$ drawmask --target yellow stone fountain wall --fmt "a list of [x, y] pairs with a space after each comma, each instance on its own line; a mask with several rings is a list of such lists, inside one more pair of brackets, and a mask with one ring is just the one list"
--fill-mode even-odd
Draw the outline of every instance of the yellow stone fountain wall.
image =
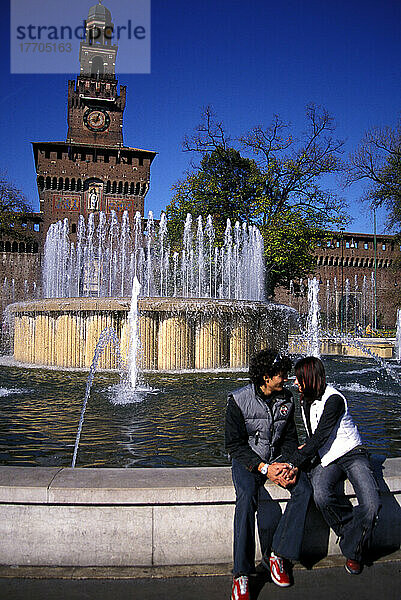
[[236, 320], [232, 328], [230, 339], [230, 368], [240, 368], [249, 363], [250, 347], [249, 330], [247, 324], [241, 320]]
[[158, 342], [158, 370], [184, 370], [193, 368], [193, 338], [190, 326], [186, 319], [182, 316], [175, 316], [162, 319], [159, 325]]
[[[260, 303], [259, 314], [253, 303], [249, 308], [245, 303], [237, 302], [242, 312], [240, 317], [235, 315], [232, 304], [206, 301], [203, 309], [202, 302], [198, 300], [191, 311], [191, 303], [186, 300], [179, 304], [160, 300], [154, 303], [147, 299], [139, 308], [139, 327], [141, 343], [140, 356], [140, 367], [145, 370], [174, 370], [230, 368], [234, 369], [247, 367], [252, 353], [267, 345], [272, 332], [264, 329], [260, 324], [266, 321], [266, 315], [262, 318], [265, 304]], [[101, 333], [106, 327], [114, 329], [120, 341], [121, 354], [124, 362], [128, 359], [129, 345], [129, 327], [127, 321], [129, 301], [90, 299], [49, 300], [28, 302], [13, 305], [14, 323], [14, 357], [18, 362], [50, 366], [78, 368], [88, 368], [92, 363], [96, 346]], [[110, 343], [99, 359], [99, 368], [114, 369], [119, 365], [113, 348]]]
[[56, 351], [55, 336], [56, 324], [55, 319], [47, 315], [39, 314], [35, 320], [34, 351], [35, 359], [38, 364], [42, 364], [47, 366], [55, 364], [55, 355]]
[[212, 369], [224, 367], [226, 362], [225, 358], [227, 351], [228, 340], [221, 323], [216, 317], [202, 319], [196, 327], [195, 334], [195, 344], [194, 351], [195, 369]]
[[157, 314], [145, 315], [147, 314], [140, 316], [139, 322], [140, 338], [142, 347], [140, 350], [140, 368], [147, 370], [153, 370], [157, 369], [158, 359], [158, 318]]

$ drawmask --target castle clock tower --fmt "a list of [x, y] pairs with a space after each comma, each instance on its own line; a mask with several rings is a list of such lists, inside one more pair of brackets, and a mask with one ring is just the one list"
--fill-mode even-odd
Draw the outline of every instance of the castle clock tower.
[[156, 152], [123, 146], [123, 118], [126, 100], [126, 86], [119, 86], [114, 73], [118, 47], [112, 43], [113, 24], [110, 11], [100, 2], [90, 8], [86, 24], [86, 35], [79, 47], [80, 72], [76, 80], [68, 81], [68, 129], [66, 142], [34, 142], [33, 146], [39, 194], [44, 223], [43, 230], [45, 234], [50, 224], [61, 219], [68, 218], [73, 237], [77, 230], [78, 216], [82, 214], [87, 217], [90, 213], [102, 211], [109, 214], [114, 210], [119, 218], [127, 210], [131, 219], [137, 211], [144, 215], [144, 200], [150, 184], [150, 167]]
[[105, 145], [114, 145], [123, 146], [123, 114], [125, 106], [126, 92], [126, 86], [120, 86], [120, 96], [117, 90], [117, 81], [115, 77], [115, 66], [118, 47], [110, 42], [114, 28], [109, 10], [100, 3], [90, 8], [86, 25], [86, 38], [80, 45], [80, 73], [76, 82], [70, 80], [68, 90], [68, 127], [67, 142], [82, 142]]

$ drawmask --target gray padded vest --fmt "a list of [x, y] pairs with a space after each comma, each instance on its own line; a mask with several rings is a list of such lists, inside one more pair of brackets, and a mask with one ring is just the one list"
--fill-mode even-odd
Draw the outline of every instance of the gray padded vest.
[[254, 385], [250, 384], [235, 391], [230, 394], [240, 409], [244, 417], [249, 438], [248, 442], [251, 448], [260, 456], [263, 461], [269, 462], [278, 456], [279, 450], [280, 438], [288, 420], [293, 415], [294, 409], [294, 402], [291, 393], [285, 389], [278, 395], [274, 395], [274, 400], [269, 403], [265, 401], [256, 394]]

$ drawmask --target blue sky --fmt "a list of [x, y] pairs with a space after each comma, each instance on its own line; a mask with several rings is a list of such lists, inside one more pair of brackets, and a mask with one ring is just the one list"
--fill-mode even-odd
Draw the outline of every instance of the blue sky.
[[[144, 207], [158, 215], [172, 197], [171, 188], [189, 166], [190, 156], [182, 151], [183, 136], [191, 133], [200, 120], [202, 109], [210, 103], [234, 138], [257, 124], [268, 125], [274, 113], [293, 123], [298, 132], [303, 128], [305, 107], [309, 102], [324, 105], [336, 119], [338, 136], [346, 139], [346, 153], [352, 151], [366, 130], [375, 125], [395, 125], [399, 118], [401, 103], [401, 34], [401, 2], [393, 0], [327, 0], [282, 0], [278, 3], [267, 0], [152, 0], [151, 75], [119, 74], [119, 82], [128, 86], [128, 97], [125, 115], [124, 139], [125, 145], [158, 151], [151, 170], [151, 187]], [[38, 205], [31, 141], [64, 140], [67, 132], [66, 117], [67, 80], [76, 75], [11, 75], [7, 51], [1, 54], [2, 87], [0, 97], [0, 138], [2, 162], [0, 169], [23, 190], [36, 209]], [[341, 192], [348, 201], [354, 221], [349, 230], [372, 232], [372, 218], [367, 208], [359, 203], [360, 186], [342, 191], [334, 178], [330, 187]], [[2, 39], [8, 41], [8, 19], [2, 18]], [[118, 0], [103, 0], [111, 12], [117, 11]], [[83, 19], [93, 2], [82, 0]], [[377, 230], [382, 231], [384, 215], [379, 214]]]

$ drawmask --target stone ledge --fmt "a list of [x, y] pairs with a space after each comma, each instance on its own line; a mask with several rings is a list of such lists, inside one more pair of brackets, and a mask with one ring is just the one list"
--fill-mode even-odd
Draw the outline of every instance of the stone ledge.
[[[235, 496], [229, 467], [165, 469], [87, 469], [24, 467], [0, 467], [0, 565], [71, 567], [148, 567], [174, 565], [194, 565], [231, 562], [232, 558], [232, 528]], [[388, 552], [401, 548], [401, 458], [375, 461], [382, 497], [383, 508], [374, 535], [374, 543]], [[330, 532], [315, 508], [311, 506], [306, 525], [303, 549], [306, 555], [322, 557], [339, 554], [336, 536]], [[283, 508], [289, 496], [285, 490], [268, 482], [267, 486], [273, 497]], [[352, 487], [347, 484], [346, 493], [353, 495]]]
[[[96, 468], [16, 467], [0, 466], [0, 503], [22, 503], [106, 505], [143, 505], [198, 504], [233, 503], [235, 499], [230, 467], [157, 468], [135, 468], [129, 469], [107, 468]], [[386, 460], [382, 466], [376, 465], [385, 479], [390, 493], [401, 493], [401, 458], [392, 458]], [[272, 497], [280, 501], [286, 501], [289, 497], [288, 492], [268, 482], [266, 485]], [[345, 490], [347, 494], [353, 495], [353, 488], [347, 480]]]
[[16, 467], [0, 466], [0, 503], [48, 503], [48, 490], [54, 478], [61, 469], [57, 467], [42, 467], [38, 468], [32, 467]]

